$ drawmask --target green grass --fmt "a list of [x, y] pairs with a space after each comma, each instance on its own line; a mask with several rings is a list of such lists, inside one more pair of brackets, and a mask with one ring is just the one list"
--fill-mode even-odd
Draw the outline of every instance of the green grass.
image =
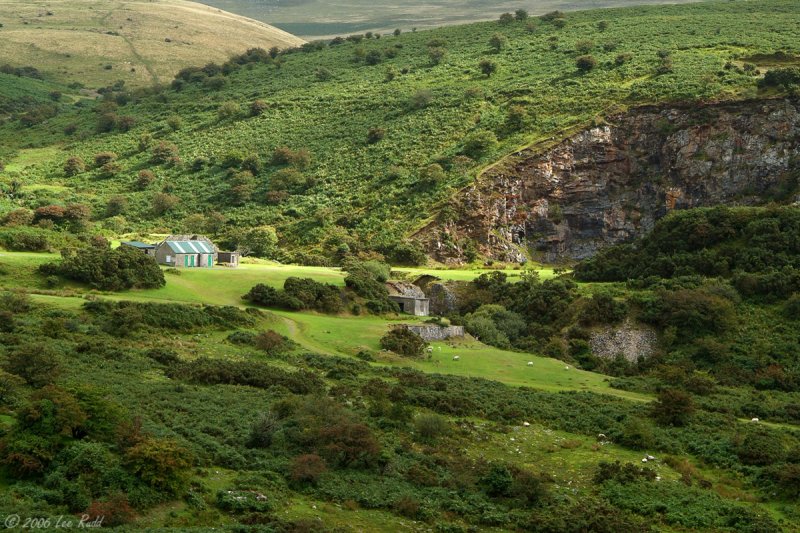
[[[379, 341], [392, 324], [420, 322], [421, 318], [404, 315], [389, 319], [370, 315], [360, 316], [342, 316], [282, 311], [271, 311], [279, 320], [269, 322], [268, 327], [288, 336], [308, 351], [353, 357], [362, 349], [375, 353], [380, 364], [408, 366], [429, 372], [490, 379], [516, 386], [527, 386], [550, 391], [581, 390], [604, 393], [635, 400], [649, 400], [645, 395], [610, 388], [607, 376], [579, 370], [554, 359], [498, 349], [470, 339], [434, 343], [430, 361], [402, 358], [380, 351]], [[104, 296], [111, 299], [177, 303], [197, 303], [242, 306], [241, 296], [258, 282], [280, 288], [286, 278], [292, 276], [310, 277], [316, 280], [343, 285], [343, 273], [337, 269], [283, 265], [246, 264], [237, 269], [224, 268], [180, 270], [180, 275], [166, 274], [167, 285], [161, 289], [132, 291]], [[33, 271], [38, 265], [56, 258], [56, 254], [42, 254], [2, 252], [0, 256], [0, 265], [5, 265], [7, 274], [0, 277], [0, 288], [47, 290], [40, 277]], [[75, 309], [85, 302], [80, 296], [83, 291], [79, 286], [69, 285], [70, 293], [65, 297], [56, 292], [33, 295], [36, 301]], [[480, 271], [458, 270], [435, 270], [447, 280], [452, 273], [457, 279], [474, 279]], [[461, 360], [452, 361], [455, 354]]]

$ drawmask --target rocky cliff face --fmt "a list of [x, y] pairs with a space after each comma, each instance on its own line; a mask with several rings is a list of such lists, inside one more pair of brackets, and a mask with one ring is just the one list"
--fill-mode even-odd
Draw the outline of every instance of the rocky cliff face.
[[533, 147], [515, 155], [510, 161], [490, 170], [460, 195], [452, 209], [417, 235], [436, 259], [453, 264], [464, 260], [475, 242], [480, 253], [501, 261], [523, 261], [528, 258], [551, 262], [584, 258], [595, 253], [599, 248], [634, 238], [650, 230], [655, 221], [672, 210], [717, 205], [757, 205], [771, 201], [794, 202], [800, 170], [800, 101], [780, 99], [706, 105], [638, 108], [623, 115], [608, 117], [606, 125], [587, 129], [544, 151]]

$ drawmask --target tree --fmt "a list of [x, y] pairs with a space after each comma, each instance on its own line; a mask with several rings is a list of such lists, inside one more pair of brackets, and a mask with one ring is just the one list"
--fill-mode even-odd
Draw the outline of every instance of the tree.
[[67, 177], [72, 177], [85, 171], [86, 166], [82, 158], [75, 156], [71, 156], [65, 163], [63, 168], [64, 172]]
[[508, 38], [504, 34], [496, 33], [490, 38], [489, 43], [490, 45], [495, 52], [498, 52], [505, 48], [508, 44]]
[[679, 426], [683, 426], [694, 411], [694, 403], [690, 395], [678, 389], [664, 389], [659, 394], [657, 399], [652, 406], [652, 416], [660, 425]]
[[593, 56], [589, 55], [584, 55], [576, 58], [576, 66], [580, 71], [584, 72], [588, 72], [594, 69], [597, 65], [597, 60]]
[[105, 165], [116, 161], [118, 157], [116, 153], [112, 152], [99, 152], [94, 155], [94, 164], [97, 169]]
[[503, 25], [507, 25], [512, 23], [514, 21], [514, 17], [515, 16], [510, 13], [506, 12], [506, 13], [501, 14], [499, 18], [499, 23]]
[[517, 9], [514, 14], [517, 21], [523, 21], [528, 19], [528, 12], [524, 9]]
[[482, 73], [488, 78], [489, 77], [496, 72], [498, 68], [496, 62], [486, 59], [484, 59], [479, 62], [479, 68]]
[[396, 28], [393, 33], [393, 34], [395, 37], [399, 37], [401, 34], [401, 30], [400, 28]]
[[166, 121], [167, 125], [174, 131], [177, 131], [181, 129], [183, 125], [183, 118], [179, 115], [175, 114], [168, 117]]

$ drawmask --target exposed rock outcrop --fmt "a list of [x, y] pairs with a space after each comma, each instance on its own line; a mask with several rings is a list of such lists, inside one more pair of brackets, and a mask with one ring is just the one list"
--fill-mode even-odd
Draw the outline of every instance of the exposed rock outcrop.
[[607, 359], [612, 359], [620, 355], [632, 363], [640, 359], [645, 359], [653, 355], [657, 345], [657, 337], [655, 332], [650, 328], [635, 325], [627, 320], [619, 326], [610, 326], [593, 333], [590, 338], [590, 345], [593, 355]]
[[551, 262], [586, 258], [600, 248], [634, 238], [652, 229], [654, 222], [672, 210], [721, 204], [756, 205], [771, 201], [792, 202], [797, 191], [800, 160], [800, 101], [779, 99], [717, 104], [640, 108], [607, 119], [607, 124], [585, 130], [547, 149], [533, 146], [487, 172], [462, 193], [454, 207], [456, 218], [432, 223], [417, 235], [432, 256], [443, 262], [456, 263], [464, 260], [464, 242], [474, 241], [485, 256], [504, 261], [524, 261], [529, 258]]

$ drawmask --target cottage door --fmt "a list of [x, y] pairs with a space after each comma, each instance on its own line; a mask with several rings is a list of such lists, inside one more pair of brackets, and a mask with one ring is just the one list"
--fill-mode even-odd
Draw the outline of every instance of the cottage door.
[[208, 255], [207, 262], [208, 262], [208, 266], [209, 268], [213, 267], [213, 257], [212, 255]]
[[195, 262], [196, 256], [192, 255], [191, 257], [190, 255], [190, 266], [193, 267], [195, 266]]
[[187, 267], [189, 266], [189, 256], [187, 255], [188, 256], [184, 256], [184, 266]]

